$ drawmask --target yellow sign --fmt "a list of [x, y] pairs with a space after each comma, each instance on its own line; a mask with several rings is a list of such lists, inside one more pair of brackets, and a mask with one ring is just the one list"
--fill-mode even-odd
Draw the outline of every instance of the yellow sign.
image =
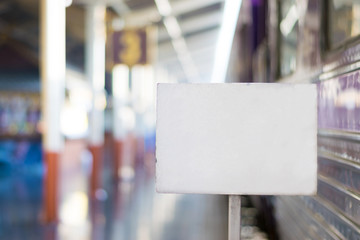
[[136, 30], [124, 30], [116, 32], [113, 35], [114, 62], [116, 64], [125, 64], [129, 66], [132, 66], [136, 64], [147, 64], [147, 44], [146, 31], [143, 29], [138, 29]]

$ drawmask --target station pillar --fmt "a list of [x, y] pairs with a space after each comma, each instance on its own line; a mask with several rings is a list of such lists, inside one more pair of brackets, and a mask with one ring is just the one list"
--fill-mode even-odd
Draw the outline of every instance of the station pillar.
[[105, 54], [106, 32], [106, 25], [105, 21], [106, 13], [106, 6], [102, 4], [94, 4], [92, 5], [88, 5], [86, 9], [86, 75], [92, 91], [92, 100], [91, 109], [89, 115], [89, 137], [88, 139], [89, 149], [92, 154], [93, 158], [92, 168], [90, 180], [90, 194], [95, 197], [96, 190], [101, 187], [101, 176], [103, 160], [104, 138], [104, 110], [106, 103], [104, 88], [105, 82]]
[[144, 162], [145, 154], [145, 115], [147, 111], [151, 105], [152, 101], [153, 89], [153, 71], [151, 66], [147, 65], [143, 66], [134, 66], [132, 69], [132, 102], [135, 113], [136, 118], [135, 123], [135, 127], [134, 132], [136, 137], [135, 150], [135, 167], [141, 166]]
[[121, 168], [124, 162], [124, 157], [125, 143], [128, 131], [129, 125], [128, 123], [129, 119], [127, 109], [127, 105], [129, 101], [129, 70], [128, 66], [124, 65], [118, 65], [114, 67], [112, 77], [113, 108], [113, 133], [114, 151], [114, 155], [113, 176], [115, 180], [118, 180], [120, 176]]
[[66, 12], [65, 1], [41, 0], [41, 60], [40, 64], [41, 76], [41, 84], [42, 124], [45, 171], [44, 182], [44, 220], [48, 223], [57, 221], [58, 217], [58, 168], [61, 151], [63, 147], [63, 139], [60, 128], [60, 121], [61, 111], [63, 104], [65, 92], [65, 79], [66, 63], [65, 52], [66, 54], [65, 44]]

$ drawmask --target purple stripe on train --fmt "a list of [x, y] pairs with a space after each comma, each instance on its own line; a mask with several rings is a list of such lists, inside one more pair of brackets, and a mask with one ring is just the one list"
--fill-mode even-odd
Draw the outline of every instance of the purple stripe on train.
[[318, 83], [318, 127], [321, 128], [360, 132], [360, 78], [359, 80], [360, 70], [355, 72], [349, 73], [329, 80]]

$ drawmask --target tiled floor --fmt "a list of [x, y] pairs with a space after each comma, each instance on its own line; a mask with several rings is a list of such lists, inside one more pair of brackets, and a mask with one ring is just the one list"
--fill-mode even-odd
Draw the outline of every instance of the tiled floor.
[[107, 157], [104, 170], [104, 189], [97, 191], [97, 200], [89, 200], [87, 193], [87, 181], [89, 169], [89, 158], [82, 141], [67, 142], [64, 157], [61, 164], [61, 203], [59, 207], [59, 224], [49, 225], [41, 223], [42, 175], [37, 171], [23, 171], [13, 170], [10, 175], [0, 179], [0, 239], [22, 239], [97, 240], [218, 240], [227, 239], [227, 198], [223, 196], [197, 195], [165, 195], [155, 193], [155, 189], [152, 160], [147, 159], [147, 164], [136, 167], [135, 177], [119, 182], [115, 182], [109, 177], [111, 161], [111, 157]]

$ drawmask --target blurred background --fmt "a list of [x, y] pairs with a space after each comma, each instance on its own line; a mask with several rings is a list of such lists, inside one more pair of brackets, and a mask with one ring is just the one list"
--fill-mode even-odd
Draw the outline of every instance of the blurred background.
[[242, 196], [242, 239], [360, 239], [360, 97], [360, 1], [339, 0], [66, 0], [0, 0], [0, 239], [67, 239], [101, 240], [106, 239], [143, 240], [208, 240], [227, 239], [228, 196], [157, 194], [155, 190], [156, 84], [163, 83], [273, 82], [317, 84], [318, 96], [318, 192], [316, 196]]
[[[156, 83], [203, 82], [224, 82], [242, 1], [203, 0], [0, 0], [0, 239], [139, 239], [143, 240], [158, 239], [227, 239], [227, 198], [223, 196], [183, 195], [160, 195], [155, 193], [155, 145]], [[244, 198], [243, 205], [247, 207], [247, 236], [265, 240], [267, 235], [255, 227], [256, 212], [249, 199]], [[265, 3], [261, 2], [253, 6], [265, 8]]]

